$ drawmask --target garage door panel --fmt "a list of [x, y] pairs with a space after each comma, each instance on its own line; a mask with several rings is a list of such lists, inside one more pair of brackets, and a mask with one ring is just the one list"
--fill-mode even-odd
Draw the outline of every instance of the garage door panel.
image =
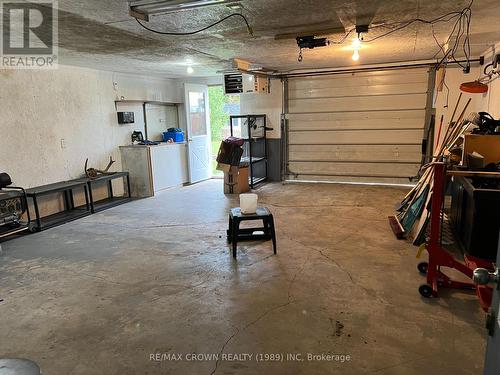
[[335, 97], [371, 96], [374, 95], [388, 95], [407, 94], [412, 93], [416, 94], [421, 93], [426, 93], [428, 85], [426, 81], [421, 83], [419, 83], [407, 84], [409, 83], [390, 85], [357, 86], [339, 88], [333, 94], [331, 88], [317, 88], [295, 89], [290, 90], [289, 95], [289, 99], [312, 98]]
[[286, 115], [286, 119], [293, 121], [338, 121], [342, 120], [387, 119], [395, 119], [399, 120], [412, 119], [417, 119], [422, 120], [425, 116], [425, 109], [414, 109], [412, 110], [402, 110], [380, 111], [373, 111], [359, 112], [355, 111], [341, 112], [331, 112], [309, 113], [290, 113]]
[[290, 113], [331, 112], [352, 111], [387, 110], [414, 109], [425, 109], [427, 100], [427, 94], [409, 94], [405, 95], [376, 96], [364, 97], [333, 98], [293, 99], [289, 100], [289, 109]]
[[408, 178], [415, 176], [420, 166], [421, 156], [421, 145], [427, 118], [428, 93], [433, 91], [428, 89], [429, 74], [426, 68], [391, 71], [377, 71], [349, 74], [294, 78], [288, 80], [287, 138], [289, 175], [290, 179], [325, 181], [341, 181], [403, 183], [409, 183]]
[[422, 130], [400, 130], [396, 131], [386, 130], [341, 131], [319, 131], [311, 132], [305, 131], [289, 133], [289, 145], [300, 144], [309, 144], [313, 145], [320, 144], [332, 144], [330, 145], [343, 144], [359, 145], [368, 144], [420, 144], [416, 141], [422, 136]]
[[296, 176], [290, 176], [289, 181], [306, 182], [343, 183], [357, 183], [380, 184], [387, 184], [408, 185], [412, 185], [408, 177], [383, 177], [345, 176], [339, 176], [331, 177], [333, 176], [313, 175], [298, 175]]
[[305, 121], [289, 120], [288, 124], [290, 132], [299, 131], [337, 130], [376, 129], [424, 129], [424, 124], [422, 119], [360, 119], [358, 120], [347, 120], [325, 121]]
[[420, 164], [377, 163], [355, 163], [333, 162], [290, 162], [289, 167], [291, 172], [301, 175], [315, 175], [338, 176], [382, 177], [394, 177], [398, 178], [412, 176], [417, 174]]
[[395, 146], [383, 145], [366, 145], [362, 147], [355, 145], [320, 145], [316, 146], [306, 145], [291, 145], [289, 149], [289, 162], [302, 161], [361, 161], [365, 160], [385, 162], [402, 162], [419, 163], [421, 156], [421, 149], [419, 145], [399, 145]]
[[390, 71], [382, 72], [370, 72], [350, 74], [343, 74], [328, 76], [310, 77], [306, 79], [302, 78], [294, 78], [289, 80], [289, 87], [290, 91], [299, 90], [330, 88], [339, 88], [384, 85], [391, 85], [417, 83], [422, 83], [427, 84], [428, 80], [428, 74], [427, 69], [420, 69], [416, 70], [409, 70], [405, 73], [401, 72]]

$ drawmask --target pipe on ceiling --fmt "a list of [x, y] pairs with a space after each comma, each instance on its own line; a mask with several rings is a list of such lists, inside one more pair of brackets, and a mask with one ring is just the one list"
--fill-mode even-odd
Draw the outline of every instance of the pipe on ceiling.
[[[317, 70], [296, 72], [282, 73], [275, 74], [273, 78], [289, 78], [309, 76], [315, 76], [330, 75], [363, 72], [386, 70], [394, 70], [410, 68], [427, 67], [436, 67], [436, 61], [432, 60], [427, 61], [424, 61], [408, 63], [401, 63], [385, 65], [380, 65], [364, 67], [362, 66], [358, 68], [343, 68], [324, 70]], [[451, 61], [446, 64], [451, 65], [462, 63], [477, 63], [480, 65], [484, 64], [484, 57], [482, 56], [475, 59]]]

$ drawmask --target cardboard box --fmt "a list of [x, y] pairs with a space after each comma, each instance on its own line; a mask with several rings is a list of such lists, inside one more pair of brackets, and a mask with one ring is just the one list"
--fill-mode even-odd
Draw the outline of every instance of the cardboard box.
[[464, 149], [462, 157], [462, 164], [467, 165], [468, 158], [468, 154], [472, 154], [474, 152], [481, 154], [484, 158], [485, 165], [492, 163], [496, 163], [500, 161], [500, 135], [483, 135], [467, 134], [464, 138]]
[[237, 169], [233, 169], [229, 172], [224, 173], [224, 194], [239, 194], [244, 193], [249, 191], [248, 167], [244, 167]]

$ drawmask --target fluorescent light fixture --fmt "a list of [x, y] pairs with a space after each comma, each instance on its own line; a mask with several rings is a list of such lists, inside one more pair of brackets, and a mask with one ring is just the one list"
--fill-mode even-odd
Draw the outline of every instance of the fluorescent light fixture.
[[130, 16], [147, 21], [149, 21], [149, 15], [169, 13], [190, 9], [209, 6], [225, 4], [225, 5], [237, 3], [239, 1], [233, 0], [144, 0], [142, 1], [134, 1], [130, 3]]

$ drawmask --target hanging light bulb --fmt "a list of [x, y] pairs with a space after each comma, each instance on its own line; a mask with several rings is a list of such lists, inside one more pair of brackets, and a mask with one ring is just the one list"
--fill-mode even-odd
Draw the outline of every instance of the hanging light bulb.
[[352, 60], [354, 61], [358, 61], [360, 57], [359, 52], [359, 50], [355, 49], [352, 56]]
[[189, 74], [193, 74], [194, 72], [194, 70], [192, 66], [188, 66], [187, 69], [187, 73]]
[[361, 41], [359, 35], [357, 36], [359, 37], [355, 37], [352, 41], [351, 47], [353, 51], [352, 60], [354, 61], [358, 61], [360, 57], [359, 51], [361, 48]]
[[355, 37], [352, 42], [352, 48], [355, 50], [359, 50], [361, 47], [361, 41], [359, 37]]

